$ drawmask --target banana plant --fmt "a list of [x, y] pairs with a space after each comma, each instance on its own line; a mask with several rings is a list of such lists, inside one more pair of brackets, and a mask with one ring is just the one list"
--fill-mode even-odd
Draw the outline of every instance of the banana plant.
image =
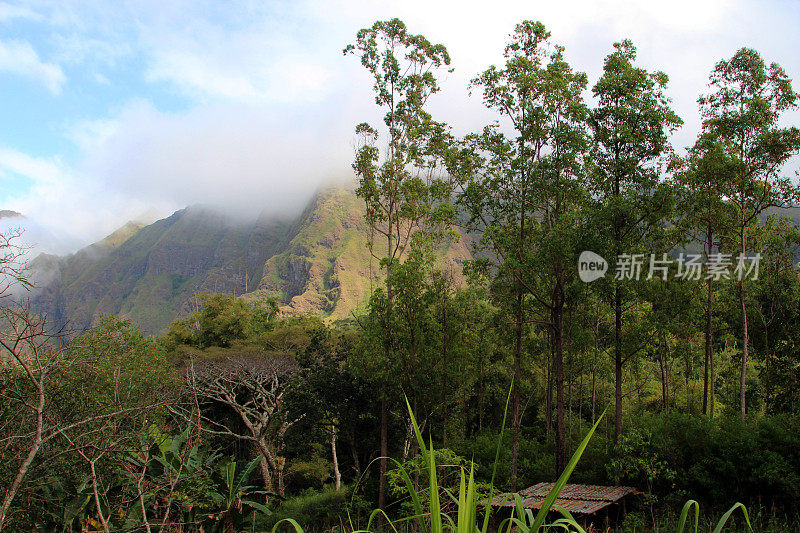
[[[174, 509], [181, 514], [181, 523], [194, 523], [199, 510], [208, 507], [204, 487], [212, 484], [209, 476], [222, 456], [218, 453], [208, 450], [199, 439], [191, 439], [188, 429], [176, 435], [165, 435], [157, 427], [151, 426], [148, 438], [143, 438], [138, 449], [132, 451], [128, 454], [127, 467], [120, 472], [132, 480], [132, 484], [137, 485], [143, 470], [145, 474], [142, 498], [145, 509], [149, 509], [157, 502], [165, 504], [167, 512], [172, 513], [172, 504], [180, 499], [180, 509]], [[141, 503], [137, 502], [131, 506], [126, 515], [123, 527], [130, 528], [141, 525], [144, 520]], [[161, 505], [160, 514], [165, 512], [164, 505]]]
[[217, 504], [217, 511], [208, 516], [207, 523], [211, 526], [211, 530], [223, 533], [233, 533], [239, 530], [241, 524], [248, 511], [262, 513], [266, 515], [272, 514], [270, 509], [252, 498], [275, 495], [263, 490], [259, 490], [254, 486], [248, 484], [249, 478], [261, 460], [260, 456], [244, 465], [234, 460], [227, 461], [222, 464], [219, 471], [220, 481], [215, 491], [210, 494], [211, 499]]
[[92, 486], [87, 478], [76, 485], [57, 476], [48, 480], [42, 487], [40, 495], [44, 501], [42, 507], [49, 518], [49, 522], [40, 526], [38, 530], [52, 532], [56, 531], [63, 533], [72, 531], [76, 521], [84, 516], [92, 498]]

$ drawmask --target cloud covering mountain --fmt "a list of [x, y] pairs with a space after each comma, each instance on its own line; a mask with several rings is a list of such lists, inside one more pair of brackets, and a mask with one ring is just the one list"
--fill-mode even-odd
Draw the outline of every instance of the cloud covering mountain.
[[793, 78], [800, 78], [799, 35], [793, 30], [800, 18], [800, 4], [776, 1], [754, 3], [735, 0], [679, 1], [668, 4], [631, 0], [498, 2], [492, 10], [463, 3], [335, 1], [305, 0], [297, 2], [109, 2], [66, 0], [62, 2], [0, 2], [0, 117], [0, 206], [22, 212], [71, 245], [94, 241], [143, 211], [154, 208], [164, 215], [193, 202], [228, 206], [234, 211], [273, 210], [277, 213], [298, 209], [322, 183], [350, 177], [354, 124], [381, 121], [370, 91], [371, 81], [356, 59], [340, 53], [361, 27], [395, 15], [405, 20], [409, 28], [449, 47], [455, 71], [443, 78], [443, 91], [430, 101], [434, 116], [453, 125], [457, 134], [476, 129], [494, 118], [482, 109], [479, 96], [468, 96], [469, 78], [501, 57], [505, 37], [521, 19], [540, 19], [552, 30], [554, 40], [566, 46], [566, 56], [576, 69], [586, 71], [593, 83], [613, 42], [628, 36], [638, 44], [642, 65], [663, 70], [671, 76], [669, 92], [687, 125], [674, 137], [678, 148], [691, 143], [697, 131], [696, 97], [706, 89], [707, 75], [717, 60], [729, 56], [740, 46], [754, 46], [770, 61], [779, 61]]

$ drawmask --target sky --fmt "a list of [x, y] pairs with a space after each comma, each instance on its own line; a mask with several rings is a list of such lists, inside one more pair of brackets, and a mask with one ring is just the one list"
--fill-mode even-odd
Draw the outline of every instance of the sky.
[[669, 74], [668, 94], [686, 125], [672, 137], [677, 149], [692, 144], [699, 127], [696, 98], [706, 90], [708, 75], [717, 60], [730, 57], [741, 46], [755, 47], [768, 62], [777, 61], [800, 86], [800, 2], [785, 0], [674, 0], [670, 2], [607, 0], [440, 2], [430, 0], [380, 1], [151, 1], [34, 0], [23, 2], [0, 2], [0, 209], [13, 209], [26, 215], [30, 239], [48, 252], [65, 253], [103, 237], [129, 220], [164, 215], [195, 203], [225, 205], [238, 212], [262, 211], [280, 216], [300, 208], [322, 183], [351, 177], [355, 123], [379, 120], [368, 77], [356, 58], [341, 53], [359, 29], [395, 16], [404, 20], [410, 30], [448, 46], [454, 71], [441, 79], [443, 90], [430, 101], [434, 118], [450, 123], [458, 135], [478, 129], [495, 118], [483, 108], [479, 95], [469, 96], [468, 81], [491, 64], [499, 64], [508, 34], [522, 19], [541, 20], [552, 33], [552, 41], [566, 46], [566, 58], [576, 70], [587, 72], [591, 85], [599, 77], [603, 60], [615, 41], [630, 37], [638, 47], [640, 65]]

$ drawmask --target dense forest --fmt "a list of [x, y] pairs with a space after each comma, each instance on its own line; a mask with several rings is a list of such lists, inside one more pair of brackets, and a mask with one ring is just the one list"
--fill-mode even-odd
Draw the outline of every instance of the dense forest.
[[[517, 491], [567, 472], [574, 482], [633, 486], [639, 491], [619, 528], [624, 531], [673, 529], [687, 499], [700, 502], [703, 531], [739, 501], [749, 514], [732, 514], [726, 528], [745, 528], [745, 515], [757, 531], [794, 531], [800, 523], [800, 274], [795, 263], [800, 231], [790, 216], [800, 200], [800, 189], [786, 169], [800, 149], [800, 131], [783, 119], [799, 99], [784, 69], [745, 47], [717, 63], [698, 102], [702, 126], [693, 147], [672, 147], [671, 138], [683, 122], [670, 106], [667, 73], [644, 69], [630, 40], [614, 43], [595, 82], [572, 68], [541, 22], [523, 21], [509, 35], [503, 62], [475, 75], [470, 88], [497, 120], [462, 137], [428, 111], [451, 64], [447, 50], [391, 19], [361, 30], [344, 51], [368, 70], [383, 122], [357, 125], [354, 169], [372, 238], [367, 248], [383, 270], [383, 281], [364, 306], [343, 319], [285, 313], [273, 299], [247, 300], [224, 294], [197, 294], [193, 313], [177, 318], [161, 336], [145, 336], [131, 320], [102, 316], [89, 329], [56, 328], [18, 295], [30, 284], [23, 233], [7, 231], [0, 240], [0, 268], [4, 277], [0, 310], [0, 531], [266, 531], [276, 526], [316, 531], [457, 529], [476, 532], [484, 522], [484, 508], [462, 520], [464, 472], [475, 503], [499, 491]], [[474, 251], [459, 280], [438, 268], [437, 258], [454, 238], [468, 239]], [[458, 513], [458, 526], [433, 512], [410, 522], [419, 500], [449, 516]], [[597, 424], [584, 450], [580, 444]]]

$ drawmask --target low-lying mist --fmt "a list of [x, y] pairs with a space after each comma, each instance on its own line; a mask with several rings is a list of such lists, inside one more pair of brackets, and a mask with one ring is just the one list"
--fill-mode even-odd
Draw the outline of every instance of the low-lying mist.
[[42, 252], [66, 254], [101, 239], [131, 219], [149, 223], [187, 206], [200, 204], [246, 224], [259, 217], [292, 218], [301, 212], [317, 190], [326, 185], [352, 181], [352, 125], [328, 110], [324, 113], [316, 106], [220, 104], [197, 107], [186, 112], [168, 113], [159, 111], [144, 100], [131, 103], [112, 120], [82, 123], [71, 135], [83, 148], [84, 158], [73, 168], [60, 167], [59, 178], [40, 185], [41, 190], [10, 206], [24, 213], [25, 240], [33, 246], [31, 258]]
[[177, 207], [195, 204], [211, 205], [230, 214], [247, 218], [266, 211], [280, 217], [299, 211], [319, 187], [334, 179], [342, 179], [347, 176], [352, 153], [348, 140], [352, 138], [351, 128], [346, 129], [330, 115], [321, 114], [315, 107], [226, 105], [203, 106], [180, 114], [162, 114], [143, 102], [125, 109], [120, 115], [113, 133], [101, 140], [84, 162], [84, 172], [98, 178], [105, 187], [125, 196], [144, 202], [157, 199]]

